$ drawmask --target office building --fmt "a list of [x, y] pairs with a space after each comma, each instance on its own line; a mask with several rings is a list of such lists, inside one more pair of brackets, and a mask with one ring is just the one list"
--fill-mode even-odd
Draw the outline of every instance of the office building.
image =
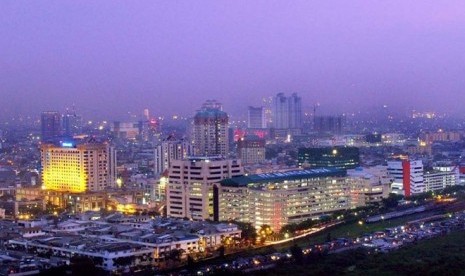
[[74, 113], [68, 113], [63, 116], [63, 127], [64, 135], [68, 137], [72, 137], [75, 135], [81, 134], [82, 130], [82, 118]]
[[289, 128], [292, 129], [298, 129], [302, 127], [302, 115], [301, 98], [296, 95], [298, 94], [294, 93], [288, 98], [289, 110]]
[[238, 156], [242, 161], [244, 165], [264, 163], [265, 159], [265, 140], [258, 137], [254, 135], [247, 135], [240, 139], [237, 143]]
[[247, 127], [249, 128], [256, 129], [267, 128], [266, 124], [265, 109], [264, 107], [255, 107], [249, 106], [248, 109], [248, 119], [247, 123], [248, 123]]
[[351, 194], [352, 206], [380, 205], [382, 203], [382, 199], [388, 197], [390, 189], [389, 185], [391, 182], [387, 172], [387, 166], [375, 166], [366, 168], [358, 167], [354, 169], [347, 170], [348, 182], [350, 186]]
[[100, 191], [114, 186], [115, 180], [115, 170], [116, 158], [114, 149], [108, 143], [99, 143], [91, 139], [91, 140], [77, 145], [72, 142], [64, 142], [60, 145], [48, 143], [42, 144], [40, 148], [41, 152], [42, 179], [43, 189], [55, 191], [83, 192], [90, 191]]
[[424, 182], [426, 191], [438, 191], [442, 190], [447, 187], [452, 186], [459, 185], [460, 181], [460, 175], [458, 166], [435, 166], [430, 170], [425, 171], [424, 176]]
[[301, 99], [296, 93], [292, 94], [290, 97], [286, 97], [282, 92], [276, 95], [273, 101], [273, 110], [272, 115], [274, 128], [279, 129], [296, 129], [301, 128], [302, 124], [302, 120]]
[[59, 113], [54, 111], [48, 111], [46, 112], [42, 112], [41, 117], [41, 140], [46, 142], [49, 141], [54, 141], [60, 138], [62, 134], [61, 119], [61, 117]]
[[185, 160], [173, 160], [169, 169], [168, 178], [168, 184], [166, 188], [167, 200], [167, 215], [170, 217], [183, 218], [187, 218], [196, 220], [213, 219], [213, 185], [224, 179], [242, 175], [243, 173], [243, 168], [240, 160], [232, 159], [224, 159], [216, 157], [192, 157]]
[[406, 197], [426, 192], [426, 186], [424, 180], [423, 164], [421, 160], [397, 160], [395, 161], [388, 161], [388, 173], [391, 178], [392, 182], [391, 187], [391, 192], [394, 193], [403, 195]]
[[175, 139], [173, 136], [169, 136], [169, 137], [156, 146], [154, 151], [155, 155], [154, 166], [154, 170], [155, 174], [161, 174], [170, 167], [172, 160], [179, 160], [184, 159], [194, 154], [192, 144], [187, 141]]
[[360, 161], [359, 152], [359, 148], [353, 147], [336, 146], [334, 147], [310, 148], [299, 148], [298, 153], [298, 164], [300, 168], [332, 168], [349, 169], [353, 169], [359, 166]]
[[342, 133], [344, 120], [342, 116], [315, 116], [314, 119], [314, 130], [317, 132], [323, 132], [339, 134]]
[[441, 129], [439, 131], [433, 132], [429, 131], [421, 133], [420, 135], [420, 139], [428, 144], [431, 144], [435, 142], [457, 142], [461, 140], [463, 136], [461, 132], [457, 131], [445, 131]]
[[228, 115], [221, 110], [221, 105], [215, 102], [207, 102], [200, 111], [197, 112], [194, 118], [193, 141], [195, 154], [199, 156], [227, 156], [229, 152], [228, 125]]
[[123, 139], [135, 140], [141, 135], [142, 129], [142, 122], [125, 122], [115, 121], [111, 127], [111, 130], [113, 134], [116, 138]]
[[351, 198], [353, 194], [358, 196], [360, 194], [352, 191], [352, 187], [362, 191], [365, 184], [357, 177], [349, 181], [346, 171], [332, 168], [317, 169], [268, 173], [236, 177], [223, 180], [215, 187], [214, 200], [214, 219], [220, 221], [234, 220], [251, 223], [257, 230], [263, 225], [268, 225], [277, 233], [284, 225], [301, 222], [310, 219], [316, 219], [336, 211], [358, 207], [365, 203], [356, 199]]

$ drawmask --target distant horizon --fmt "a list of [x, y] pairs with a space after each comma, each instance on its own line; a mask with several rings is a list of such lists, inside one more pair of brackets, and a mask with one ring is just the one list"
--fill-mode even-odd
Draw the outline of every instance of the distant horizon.
[[397, 0], [386, 2], [358, 1], [237, 1], [231, 2], [205, 1], [200, 4], [189, 2], [163, 2], [141, 1], [134, 3], [111, 1], [58, 2], [45, 0], [34, 2], [5, 0], [0, 5], [0, 47], [2, 54], [0, 61], [0, 121], [19, 115], [35, 116], [46, 110], [63, 110], [74, 105], [85, 116], [115, 120], [125, 118], [128, 111], [141, 112], [145, 107], [158, 116], [178, 114], [191, 117], [206, 99], [215, 99], [224, 104], [225, 111], [233, 117], [245, 116], [248, 105], [261, 106], [263, 97], [272, 97], [278, 93], [297, 94], [302, 97], [303, 111], [312, 110], [313, 105], [320, 104], [320, 111], [328, 114], [349, 113], [375, 109], [386, 104], [392, 113], [402, 113], [410, 110], [433, 111], [463, 118], [465, 114], [462, 106], [465, 100], [465, 1], [429, 1], [408, 2]]

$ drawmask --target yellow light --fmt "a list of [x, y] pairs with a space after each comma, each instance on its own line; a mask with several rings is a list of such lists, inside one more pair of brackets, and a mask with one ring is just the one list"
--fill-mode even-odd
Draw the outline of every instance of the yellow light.
[[333, 149], [332, 152], [333, 155], [337, 155], [338, 152], [337, 149]]
[[79, 156], [75, 149], [65, 149], [53, 147], [45, 147], [41, 149], [47, 157], [42, 159], [43, 173], [42, 172], [43, 180], [43, 190], [64, 191], [74, 192], [78, 193], [86, 191], [86, 183], [87, 175], [81, 163], [81, 159], [76, 157]]

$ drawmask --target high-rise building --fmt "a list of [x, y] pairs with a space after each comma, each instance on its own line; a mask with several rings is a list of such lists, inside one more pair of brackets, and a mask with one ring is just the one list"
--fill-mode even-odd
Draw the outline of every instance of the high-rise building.
[[155, 155], [154, 170], [155, 174], [160, 174], [169, 168], [172, 161], [175, 160], [181, 160], [193, 155], [193, 148], [192, 144], [187, 141], [183, 140], [178, 140], [173, 137], [174, 136], [170, 136], [155, 147]]
[[207, 102], [200, 111], [197, 112], [194, 118], [194, 123], [193, 136], [195, 154], [199, 156], [212, 156], [216, 155], [221, 156], [226, 156], [229, 154], [228, 123], [228, 115], [221, 110], [221, 106], [215, 102]]
[[266, 127], [272, 127], [272, 120], [273, 122], [272, 113], [273, 113], [272, 109], [273, 109], [272, 105], [273, 101], [273, 97], [267, 97], [262, 99], [262, 102], [264, 106], [264, 110], [265, 124]]
[[243, 164], [257, 164], [261, 163], [265, 161], [265, 140], [258, 137], [254, 135], [247, 135], [239, 140], [237, 146], [238, 156], [242, 161]]
[[314, 130], [318, 132], [325, 132], [336, 133], [341, 133], [343, 129], [343, 125], [344, 121], [342, 116], [315, 116], [314, 119]]
[[421, 160], [398, 160], [394, 161], [388, 161], [388, 173], [392, 180], [391, 188], [391, 192], [409, 197], [409, 196], [426, 192], [426, 186], [424, 182], [424, 178], [423, 165]]
[[62, 133], [61, 121], [61, 117], [59, 113], [54, 111], [48, 111], [46, 112], [42, 112], [41, 117], [41, 130], [42, 138], [41, 136], [42, 141], [52, 141], [56, 140], [61, 137]]
[[281, 129], [288, 129], [289, 127], [289, 109], [288, 98], [282, 93], [278, 93], [280, 94], [277, 94], [273, 101], [274, 106], [272, 114], [273, 119], [273, 124], [274, 128]]
[[81, 133], [82, 129], [82, 118], [78, 115], [74, 113], [68, 113], [63, 116], [63, 125], [64, 135], [68, 137], [72, 137], [73, 136]]
[[168, 217], [187, 218], [196, 220], [213, 219], [213, 185], [224, 179], [233, 177], [243, 175], [243, 168], [240, 160], [234, 159], [224, 159], [216, 157], [193, 157], [185, 160], [173, 160], [169, 169], [168, 178], [168, 183], [166, 189], [167, 198], [166, 202]]
[[301, 98], [296, 95], [298, 94], [294, 93], [288, 98], [289, 110], [289, 128], [292, 129], [298, 129], [302, 127], [302, 115]]
[[301, 98], [296, 95], [298, 94], [294, 93], [289, 97], [287, 97], [282, 93], [278, 93], [274, 99], [274, 108], [272, 114], [273, 118], [273, 122], [274, 128], [279, 129], [297, 129], [301, 128], [302, 124], [302, 117]]
[[355, 147], [349, 147], [338, 146], [334, 147], [310, 148], [298, 148], [298, 161], [299, 167], [304, 168], [330, 168], [349, 169], [353, 169], [359, 166], [359, 149]]
[[262, 128], [266, 128], [265, 108], [263, 107], [255, 107], [249, 106], [248, 109], [248, 123], [247, 127], [250, 128], [258, 129]]
[[116, 158], [114, 149], [108, 143], [98, 143], [92, 139], [88, 141], [77, 145], [73, 142], [64, 142], [60, 145], [49, 143], [41, 144], [41, 155], [42, 177], [43, 188], [46, 190], [75, 192], [100, 191], [114, 186], [115, 182], [115, 170]]

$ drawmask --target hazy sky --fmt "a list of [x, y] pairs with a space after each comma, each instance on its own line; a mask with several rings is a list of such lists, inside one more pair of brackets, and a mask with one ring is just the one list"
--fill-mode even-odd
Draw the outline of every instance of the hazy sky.
[[0, 5], [0, 105], [2, 115], [19, 113], [36, 114], [43, 110], [61, 110], [73, 104], [82, 112], [119, 119], [128, 111], [140, 111], [147, 106], [153, 114], [193, 114], [204, 100], [214, 98], [224, 103], [225, 111], [235, 114], [244, 113], [247, 105], [260, 105], [262, 97], [282, 92], [289, 94], [295, 92], [302, 96], [304, 105], [309, 107], [319, 101], [323, 110], [338, 112], [385, 104], [425, 110], [430, 109], [465, 113], [465, 1], [430, 0], [346, 1], [288, 1], [114, 1], [33, 1], [1, 0]]

